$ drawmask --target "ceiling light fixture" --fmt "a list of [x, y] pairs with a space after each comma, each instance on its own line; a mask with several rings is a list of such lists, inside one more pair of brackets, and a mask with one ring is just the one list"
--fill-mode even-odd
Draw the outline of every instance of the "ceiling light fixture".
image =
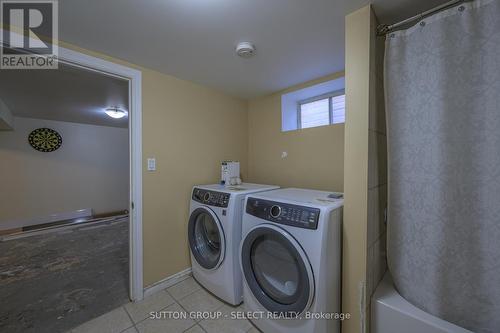
[[125, 111], [117, 107], [108, 107], [107, 109], [106, 107], [105, 113], [110, 117], [116, 119], [120, 119], [126, 116], [127, 116], [128, 113]]
[[255, 55], [255, 50], [256, 52], [255, 46], [250, 42], [240, 42], [236, 47], [236, 51], [237, 55], [243, 58], [249, 58]]

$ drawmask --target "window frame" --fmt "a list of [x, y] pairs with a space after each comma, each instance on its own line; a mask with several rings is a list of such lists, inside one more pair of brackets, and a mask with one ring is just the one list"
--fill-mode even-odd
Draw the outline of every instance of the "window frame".
[[[302, 129], [302, 122], [301, 107], [302, 105], [314, 102], [325, 99], [328, 99], [329, 111], [329, 121], [328, 125], [322, 125], [327, 126], [333, 125], [333, 105], [332, 98], [343, 95], [345, 95], [345, 89], [340, 89], [342, 90], [338, 90], [331, 92], [311, 97], [306, 99], [300, 100], [297, 103], [297, 128], [298, 130]], [[320, 127], [320, 126], [309, 127], [309, 128]], [[344, 111], [345, 114], [345, 108]]]

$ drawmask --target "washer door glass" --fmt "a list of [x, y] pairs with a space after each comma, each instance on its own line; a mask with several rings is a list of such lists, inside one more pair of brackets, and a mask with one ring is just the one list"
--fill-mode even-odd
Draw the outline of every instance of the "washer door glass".
[[296, 315], [306, 310], [312, 300], [313, 290], [313, 278], [309, 263], [298, 243], [289, 235], [285, 236], [283, 232], [267, 227], [257, 227], [248, 234], [243, 243], [241, 257], [244, 274], [247, 284], [256, 298], [268, 311], [280, 313], [282, 315]]
[[188, 231], [189, 242], [191, 250], [196, 260], [203, 268], [210, 269], [217, 268], [223, 260], [224, 250], [224, 237], [220, 223], [213, 212], [205, 208], [198, 208], [192, 212], [189, 222]]

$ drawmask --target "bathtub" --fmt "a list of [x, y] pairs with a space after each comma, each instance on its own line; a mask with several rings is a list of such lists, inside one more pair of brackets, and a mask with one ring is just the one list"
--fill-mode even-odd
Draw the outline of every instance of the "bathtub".
[[473, 332], [465, 329], [427, 313], [414, 306], [403, 298], [396, 290], [394, 286], [389, 272], [387, 271], [383, 279], [378, 286], [372, 298], [371, 309], [371, 333], [399, 333], [403, 332], [408, 333], [473, 333]]

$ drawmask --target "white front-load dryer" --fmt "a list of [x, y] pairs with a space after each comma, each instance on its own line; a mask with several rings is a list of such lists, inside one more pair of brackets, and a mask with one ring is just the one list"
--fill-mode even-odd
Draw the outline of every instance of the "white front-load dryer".
[[341, 232], [343, 199], [341, 193], [296, 189], [291, 188], [247, 195], [242, 230], [242, 240], [240, 248], [240, 258], [244, 281], [243, 292], [245, 306], [253, 323], [265, 333], [340, 333], [341, 270]]
[[228, 303], [235, 305], [242, 303], [242, 277], [240, 269], [238, 252], [241, 239], [241, 221], [245, 195], [279, 188], [275, 186], [244, 183], [237, 186], [224, 186], [217, 184], [195, 186], [192, 191], [188, 227], [188, 238], [191, 256], [193, 277], [211, 293]]

